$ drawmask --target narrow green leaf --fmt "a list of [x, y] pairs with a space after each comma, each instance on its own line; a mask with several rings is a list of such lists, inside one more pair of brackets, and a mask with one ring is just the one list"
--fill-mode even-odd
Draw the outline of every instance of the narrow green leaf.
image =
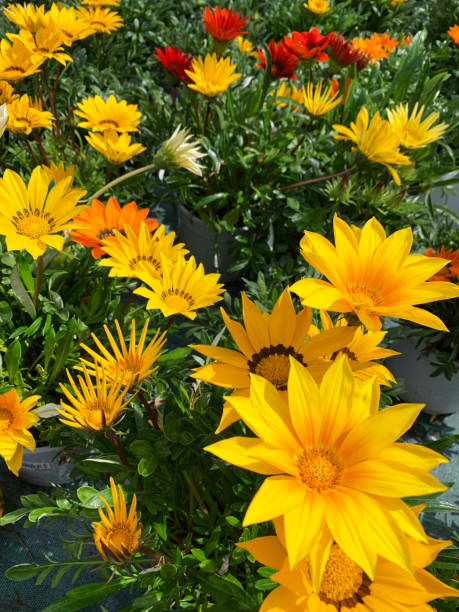
[[10, 278], [10, 282], [12, 290], [18, 300], [23, 306], [26, 311], [33, 320], [36, 316], [36, 311], [31, 298], [29, 294], [23, 284], [20, 277], [19, 273], [18, 264], [13, 269]]

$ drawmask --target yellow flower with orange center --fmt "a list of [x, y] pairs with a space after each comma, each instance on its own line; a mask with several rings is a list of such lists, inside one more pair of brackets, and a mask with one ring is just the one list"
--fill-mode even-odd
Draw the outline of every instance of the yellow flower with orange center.
[[318, 15], [326, 13], [330, 10], [330, 3], [326, 0], [308, 0], [308, 2], [304, 3], [304, 7], [313, 13]]
[[443, 259], [410, 254], [413, 238], [412, 230], [408, 227], [387, 236], [381, 224], [373, 217], [360, 229], [349, 225], [335, 215], [334, 224], [335, 246], [320, 234], [306, 231], [300, 243], [301, 253], [308, 263], [326, 277], [327, 281], [314, 278], [301, 279], [291, 287], [291, 291], [298, 294], [304, 306], [343, 313], [353, 313], [369, 331], [378, 331], [381, 327], [381, 318], [386, 316], [400, 318], [443, 331], [448, 331], [443, 322], [435, 315], [416, 305], [459, 296], [459, 287], [447, 282], [426, 282], [448, 262]]
[[15, 40], [11, 45], [5, 38], [0, 41], [0, 79], [8, 81], [19, 81], [29, 76], [38, 72], [40, 64], [44, 62], [46, 58], [37, 56], [26, 47], [20, 40]]
[[89, 144], [106, 158], [111, 164], [122, 164], [146, 150], [146, 147], [139, 143], [132, 143], [130, 134], [124, 133], [118, 134], [115, 130], [105, 130], [102, 134], [96, 133], [91, 133], [84, 137]]
[[51, 27], [58, 31], [64, 44], [69, 47], [76, 41], [81, 40], [89, 36], [95, 32], [88, 18], [83, 17], [74, 7], [67, 8], [61, 5], [53, 4], [49, 12], [49, 22]]
[[103, 558], [111, 563], [124, 563], [130, 560], [138, 549], [141, 533], [141, 528], [136, 510], [136, 495], [134, 494], [128, 514], [124, 493], [120, 485], [116, 486], [114, 480], [110, 476], [110, 484], [113, 509], [104, 497], [100, 497], [104, 504], [106, 512], [99, 508], [99, 514], [101, 521], [91, 523], [94, 530], [93, 538], [95, 545]]
[[30, 134], [32, 129], [42, 127], [52, 129], [52, 123], [55, 119], [54, 115], [47, 111], [43, 111], [41, 107], [41, 103], [40, 99], [32, 100], [26, 93], [20, 97], [16, 97], [7, 105], [9, 120], [8, 119], [7, 129], [16, 133]]
[[35, 451], [35, 439], [29, 430], [40, 418], [31, 411], [36, 404], [40, 396], [36, 394], [25, 399], [21, 402], [15, 388], [0, 395], [0, 454], [4, 459], [9, 470], [17, 476], [23, 460], [23, 451], [24, 447], [31, 451]]
[[69, 62], [73, 62], [71, 56], [64, 52], [62, 45], [63, 39], [61, 32], [54, 27], [48, 26], [37, 30], [34, 34], [26, 30], [21, 30], [19, 34], [10, 34], [9, 37], [13, 40], [22, 43], [27, 50], [31, 53], [31, 63], [41, 65], [47, 59], [54, 59], [64, 66]]
[[[145, 344], [148, 328], [149, 318], [145, 323], [136, 347], [136, 332], [135, 319], [132, 318], [129, 348], [127, 347], [118, 321], [114, 320], [119, 342], [119, 346], [106, 325], [103, 327], [112, 350], [112, 354], [92, 332], [91, 336], [100, 354], [82, 342], [81, 346], [106, 373], [108, 380], [112, 381], [118, 378], [131, 389], [153, 373], [157, 368], [150, 369], [157, 359], [165, 342], [165, 332], [160, 335], [158, 330], [146, 348]], [[93, 364], [82, 358], [81, 362], [87, 366], [87, 370], [90, 375], [96, 374]]]
[[78, 110], [73, 111], [76, 115], [84, 119], [78, 123], [78, 127], [86, 128], [96, 132], [103, 132], [107, 130], [114, 130], [117, 132], [127, 132], [138, 131], [138, 126], [140, 122], [141, 114], [138, 110], [138, 104], [129, 104], [124, 100], [118, 101], [112, 93], [105, 101], [98, 95], [86, 98], [77, 104]]
[[97, 6], [90, 5], [88, 8], [80, 7], [77, 9], [80, 17], [88, 21], [95, 32], [108, 34], [122, 27], [123, 27], [123, 21], [120, 15], [115, 11]]
[[187, 86], [209, 97], [214, 97], [225, 91], [232, 83], [241, 77], [241, 74], [234, 72], [236, 65], [232, 64], [229, 57], [223, 58], [218, 58], [216, 53], [211, 54], [207, 54], [204, 59], [200, 58], [194, 58], [192, 62], [191, 70], [184, 70], [191, 81]]
[[375, 579], [378, 556], [412, 574], [407, 535], [423, 543], [428, 539], [419, 521], [401, 498], [432, 493], [445, 490], [445, 486], [428, 473], [430, 469], [447, 459], [430, 449], [416, 445], [396, 442], [411, 426], [422, 408], [422, 404], [402, 404], [379, 410], [380, 390], [376, 377], [362, 384], [355, 381], [346, 356], [342, 356], [329, 367], [319, 387], [305, 367], [291, 356], [286, 397], [264, 378], [251, 374], [250, 398], [231, 396], [227, 398], [254, 436], [250, 437], [238, 436], [217, 442], [204, 448], [224, 461], [267, 476], [250, 503], [243, 521], [244, 526], [279, 518], [284, 520], [286, 546], [290, 570], [311, 554], [317, 563], [310, 569], [314, 583], [321, 573], [321, 561], [316, 553], [319, 541], [321, 551], [327, 551], [334, 541], [346, 555], [366, 573], [371, 580]]
[[387, 113], [390, 125], [399, 138], [401, 146], [411, 149], [423, 148], [429, 144], [440, 139], [448, 128], [448, 124], [442, 123], [435, 126], [433, 124], [439, 119], [439, 112], [433, 112], [422, 121], [422, 117], [425, 107], [421, 106], [418, 111], [418, 104], [416, 102], [410, 115], [409, 113], [408, 104], [400, 104], [393, 110], [387, 109]]

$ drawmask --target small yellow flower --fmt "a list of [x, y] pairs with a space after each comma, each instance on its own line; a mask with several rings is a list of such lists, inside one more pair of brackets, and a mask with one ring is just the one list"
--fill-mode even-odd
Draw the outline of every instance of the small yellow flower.
[[401, 104], [392, 110], [387, 109], [387, 113], [389, 122], [393, 129], [400, 139], [401, 145], [409, 149], [423, 148], [429, 144], [440, 139], [448, 128], [447, 124], [443, 123], [433, 126], [439, 117], [439, 112], [432, 113], [422, 121], [421, 119], [424, 112], [424, 106], [420, 107], [418, 113], [418, 103], [416, 103], [412, 111], [411, 115], [409, 115], [408, 104]]
[[14, 99], [19, 98], [19, 94], [15, 93], [13, 88], [8, 82], [4, 80], [0, 80], [0, 104], [9, 103], [13, 101]]
[[258, 57], [253, 45], [251, 41], [246, 38], [242, 36], [237, 36], [236, 39], [239, 51], [242, 54], [246, 54], [250, 57]]
[[54, 180], [56, 184], [57, 183], [65, 178], [72, 177], [72, 183], [73, 183], [75, 172], [75, 166], [71, 165], [65, 169], [64, 163], [62, 161], [57, 165], [52, 161], [49, 166], [44, 165], [40, 166], [50, 180], [50, 181]]
[[157, 168], [170, 169], [168, 168], [182, 167], [199, 176], [202, 176], [202, 166], [195, 162], [198, 159], [207, 155], [199, 149], [200, 141], [190, 142], [191, 137], [188, 129], [181, 129], [180, 124], [169, 139], [165, 141], [155, 155], [153, 160]]
[[17, 98], [7, 105], [9, 118], [7, 126], [8, 130], [18, 133], [30, 134], [32, 129], [40, 127], [52, 128], [52, 123], [55, 119], [51, 112], [41, 110], [41, 102], [37, 99], [32, 101], [26, 93], [22, 96]]
[[303, 89], [303, 104], [310, 114], [315, 116], [319, 116], [327, 113], [340, 104], [342, 100], [342, 96], [337, 97], [337, 94], [332, 95], [331, 90], [331, 86], [327, 87], [322, 94], [322, 82], [319, 82], [314, 89], [312, 82], [309, 82]]
[[308, 0], [308, 2], [304, 3], [304, 7], [310, 11], [316, 14], [324, 14], [330, 10], [330, 6], [328, 0]]
[[139, 287], [134, 292], [148, 299], [146, 309], [160, 309], [165, 317], [177, 314], [181, 314], [192, 320], [196, 317], [196, 309], [212, 305], [222, 299], [221, 294], [224, 290], [224, 286], [218, 283], [220, 275], [215, 273], [205, 274], [202, 264], [197, 265], [193, 256], [186, 260], [183, 256], [179, 256], [176, 262], [171, 262], [161, 253], [162, 277], [159, 279], [150, 274], [144, 273], [139, 273], [139, 277], [148, 287]]
[[78, 123], [78, 127], [89, 129], [95, 132], [104, 132], [108, 130], [113, 130], [120, 133], [127, 132], [138, 131], [138, 126], [140, 122], [141, 114], [138, 110], [138, 104], [129, 104], [124, 100], [118, 101], [112, 93], [105, 102], [99, 95], [86, 98], [77, 104], [78, 110], [73, 111], [76, 115], [84, 119]]
[[[129, 389], [136, 386], [143, 380], [152, 374], [157, 368], [150, 369], [157, 359], [165, 342], [165, 332], [160, 335], [158, 330], [148, 345], [144, 349], [149, 322], [149, 318], [145, 323], [136, 348], [136, 333], [135, 320], [132, 318], [129, 349], [127, 348], [118, 320], [114, 320], [119, 340], [119, 348], [109, 329], [105, 324], [104, 329], [113, 353], [108, 351], [94, 333], [91, 334], [100, 354], [83, 343], [80, 345], [106, 373], [107, 378], [111, 381], [120, 378]], [[81, 362], [87, 366], [87, 370], [90, 375], [96, 375], [95, 365], [82, 358]]]
[[113, 511], [104, 497], [100, 496], [106, 508], [106, 515], [100, 507], [99, 514], [101, 521], [92, 523], [94, 531], [93, 537], [95, 545], [103, 558], [112, 563], [122, 563], [128, 561], [135, 553], [139, 545], [141, 531], [136, 510], [136, 495], [134, 494], [128, 514], [124, 494], [120, 485], [116, 486], [114, 480], [110, 476], [110, 483], [113, 505]]
[[243, 75], [238, 73], [232, 74], [236, 68], [236, 64], [231, 64], [230, 58], [220, 58], [214, 53], [205, 55], [204, 61], [201, 57], [193, 59], [191, 70], [184, 70], [192, 82], [187, 86], [209, 97], [214, 97], [223, 92], [235, 81]]
[[364, 105], [358, 113], [355, 123], [351, 122], [350, 127], [339, 125], [333, 125], [333, 128], [340, 134], [335, 134], [334, 138], [338, 140], [350, 140], [355, 143], [358, 150], [372, 162], [384, 165], [390, 172], [396, 184], [400, 186], [401, 182], [400, 177], [392, 165], [409, 165], [412, 163], [409, 157], [399, 152], [400, 139], [393, 129], [389, 122], [381, 118], [377, 111], [370, 122], [368, 112]]
[[[62, 409], [56, 408], [62, 416], [61, 422], [75, 428], [88, 431], [99, 431], [108, 427], [116, 420], [131, 398], [123, 403], [124, 398], [128, 390], [126, 383], [119, 377], [114, 380], [109, 381], [104, 369], [95, 361], [90, 372], [85, 364], [81, 361], [84, 378], [78, 374], [79, 389], [68, 369], [67, 375], [73, 391], [74, 395], [60, 382], [60, 388], [72, 406], [61, 400]], [[90, 379], [92, 374], [95, 378], [95, 383]]]
[[110, 163], [117, 164], [121, 164], [146, 150], [146, 148], [140, 143], [131, 143], [131, 138], [129, 134], [125, 133], [119, 134], [114, 130], [106, 130], [103, 134], [91, 133], [85, 137], [88, 143], [105, 157]]
[[40, 397], [39, 395], [30, 396], [21, 402], [15, 389], [9, 391], [0, 395], [0, 454], [4, 459], [9, 470], [17, 476], [22, 463], [24, 447], [31, 451], [35, 450], [35, 440], [29, 429], [40, 419], [36, 415], [30, 412], [37, 402]]
[[[275, 96], [275, 103], [282, 108], [288, 104], [286, 102], [279, 100], [278, 102], [277, 98], [289, 98], [294, 101], [300, 103], [303, 107], [304, 103], [304, 95], [303, 90], [297, 88], [293, 83], [289, 82], [288, 85], [285, 81], [281, 81], [281, 83], [275, 92], [272, 92], [271, 95]], [[297, 106], [293, 107], [295, 111], [298, 111], [300, 107]]]
[[122, 19], [118, 13], [109, 9], [102, 8], [99, 6], [89, 6], [89, 8], [80, 7], [77, 9], [81, 18], [88, 20], [92, 28], [95, 32], [108, 34], [124, 26]]

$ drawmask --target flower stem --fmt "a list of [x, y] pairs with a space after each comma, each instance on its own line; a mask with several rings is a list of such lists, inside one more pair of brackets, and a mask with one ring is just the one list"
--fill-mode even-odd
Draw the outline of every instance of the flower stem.
[[94, 199], [98, 199], [107, 190], [132, 177], [152, 169], [156, 168], [156, 164], [154, 163], [131, 171], [109, 182], [96, 192], [84, 201], [89, 202]]
[[330, 179], [346, 175], [355, 170], [358, 166], [357, 164], [353, 164], [352, 166], [340, 172], [323, 176], [317, 177], [296, 183], [285, 186], [280, 188], [280, 191], [285, 191], [294, 188], [314, 183], [319, 182], [325, 181]]
[[106, 429], [105, 434], [108, 440], [109, 439], [116, 451], [120, 459], [123, 464], [124, 465], [129, 467], [129, 464], [125, 454], [119, 442], [111, 429]]
[[[158, 421], [158, 416], [155, 412], [152, 407], [152, 403], [149, 402], [141, 390], [139, 390], [138, 395], [147, 413], [150, 418], [155, 429], [160, 430], [160, 427]], [[153, 404], [154, 406], [154, 401]]]
[[44, 266], [43, 255], [40, 255], [37, 260], [37, 274], [35, 284], [33, 299], [33, 304], [36, 312], [38, 304], [38, 299], [44, 271]]

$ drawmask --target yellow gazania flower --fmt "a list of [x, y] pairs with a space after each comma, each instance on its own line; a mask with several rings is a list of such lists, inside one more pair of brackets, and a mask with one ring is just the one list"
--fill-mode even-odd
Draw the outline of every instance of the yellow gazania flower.
[[304, 3], [304, 7], [310, 11], [316, 14], [324, 14], [330, 10], [330, 6], [327, 0], [308, 0], [308, 2]]
[[85, 137], [89, 144], [106, 158], [111, 164], [122, 164], [147, 149], [140, 143], [131, 143], [131, 136], [127, 133], [118, 134], [115, 130], [107, 130], [101, 134], [97, 133], [91, 133]]
[[309, 82], [303, 89], [303, 103], [305, 107], [311, 115], [318, 116], [322, 115], [330, 111], [341, 103], [343, 96], [336, 97], [337, 94], [331, 94], [331, 86], [328, 86], [322, 94], [322, 82], [319, 82], [316, 86], [315, 91], [312, 82]]
[[257, 57], [257, 54], [251, 41], [246, 38], [242, 36], [237, 36], [236, 39], [239, 51], [242, 54], [246, 54], [250, 57]]
[[180, 254], [175, 262], [171, 262], [161, 253], [162, 278], [159, 279], [147, 272], [139, 273], [139, 277], [148, 287], [139, 287], [134, 292], [148, 299], [146, 309], [160, 309], [165, 317], [177, 314], [181, 314], [192, 320], [196, 317], [196, 309], [212, 305], [222, 299], [221, 294], [224, 290], [224, 285], [217, 283], [221, 275], [216, 273], [206, 274], [202, 264], [197, 265], [193, 256], [187, 260]]
[[48, 22], [48, 12], [45, 13], [45, 6], [41, 5], [37, 6], [31, 3], [22, 5], [18, 4], [11, 4], [2, 10], [6, 18], [16, 25], [22, 30], [27, 30], [33, 33], [39, 29], [47, 26]]
[[19, 98], [19, 94], [15, 93], [13, 88], [8, 82], [4, 80], [0, 80], [0, 104], [10, 103], [14, 100]]
[[188, 84], [188, 87], [197, 91], [209, 97], [214, 97], [223, 92], [235, 81], [243, 75], [238, 73], [232, 74], [236, 68], [236, 64], [231, 64], [230, 57], [222, 58], [218, 58], [216, 53], [205, 55], [204, 61], [200, 56], [197, 60], [195, 57], [192, 62], [192, 70], [185, 70], [185, 72], [192, 82]]
[[333, 128], [340, 133], [333, 136], [338, 140], [350, 140], [356, 144], [358, 150], [372, 162], [384, 165], [390, 172], [397, 186], [401, 184], [400, 177], [391, 164], [402, 165], [410, 165], [411, 161], [409, 157], [399, 152], [398, 149], [400, 142], [399, 136], [395, 133], [388, 121], [382, 119], [377, 111], [370, 123], [367, 109], [363, 106], [360, 110], [357, 116], [356, 121], [351, 123], [349, 128], [342, 125], [333, 125]]
[[65, 66], [68, 61], [73, 62], [71, 56], [64, 52], [62, 45], [63, 39], [61, 32], [54, 27], [50, 26], [45, 28], [40, 28], [33, 34], [26, 30], [21, 30], [19, 34], [9, 34], [10, 38], [23, 44], [25, 48], [29, 50], [31, 54], [31, 62], [40, 66], [46, 59], [54, 59]]
[[[72, 406], [61, 400], [60, 404], [63, 409], [55, 408], [62, 415], [61, 422], [72, 427], [88, 431], [98, 431], [107, 428], [117, 419], [121, 412], [132, 399], [122, 402], [129, 388], [122, 378], [118, 377], [113, 380], [109, 380], [105, 370], [95, 361], [90, 372], [83, 361], [81, 367], [84, 377], [77, 375], [79, 389], [68, 369], [67, 375], [73, 391], [74, 395], [60, 382], [60, 388]], [[92, 374], [95, 378], [95, 383], [90, 379]]]
[[75, 171], [75, 167], [73, 164], [66, 168], [61, 160], [57, 166], [54, 162], [50, 162], [50, 166], [42, 165], [41, 167], [50, 181], [54, 180], [56, 184], [61, 180], [70, 177], [72, 178], [72, 185], [74, 179]]
[[[144, 348], [149, 322], [149, 318], [145, 323], [136, 348], [136, 335], [135, 320], [132, 318], [129, 349], [127, 348], [118, 320], [114, 320], [119, 340], [120, 349], [106, 325], [103, 326], [112, 350], [113, 354], [108, 351], [94, 333], [91, 334], [100, 354], [83, 343], [80, 345], [104, 371], [108, 380], [112, 381], [118, 379], [130, 389], [152, 374], [157, 368], [149, 369], [156, 361], [165, 342], [165, 332], [160, 335], [158, 330], [148, 345]], [[97, 371], [93, 370], [93, 364], [82, 358], [81, 362], [87, 366], [87, 370], [90, 375], [95, 375]]]
[[47, 246], [62, 250], [65, 237], [55, 234], [66, 229], [71, 229], [74, 225], [71, 220], [85, 208], [76, 204], [86, 193], [85, 189], [71, 189], [72, 177], [60, 181], [50, 189], [51, 180], [38, 165], [32, 172], [27, 188], [19, 174], [11, 170], [7, 169], [0, 181], [0, 234], [6, 236], [6, 245], [8, 251], [25, 249], [35, 259], [44, 253]]
[[89, 19], [82, 17], [80, 13], [73, 7], [68, 8], [61, 5], [53, 4], [49, 12], [49, 27], [51, 27], [59, 32], [63, 43], [67, 46], [71, 46], [75, 41], [84, 39], [94, 33], [95, 31], [91, 25]]
[[449, 282], [427, 281], [446, 264], [449, 260], [410, 253], [413, 237], [411, 228], [404, 228], [387, 237], [381, 224], [373, 217], [364, 226], [362, 230], [348, 225], [335, 214], [334, 221], [335, 247], [324, 236], [308, 231], [300, 242], [302, 256], [330, 282], [311, 278], [303, 279], [292, 285], [291, 290], [298, 295], [305, 306], [337, 312], [354, 313], [369, 331], [378, 331], [381, 327], [381, 317], [387, 316], [400, 318], [443, 331], [448, 331], [443, 322], [435, 315], [423, 309], [417, 308], [416, 305], [459, 296], [459, 286]]
[[[395, 383], [395, 379], [390, 371], [383, 365], [374, 361], [376, 359], [384, 359], [388, 357], [400, 354], [396, 351], [379, 346], [383, 340], [387, 332], [365, 332], [363, 328], [361, 326], [352, 328], [355, 332], [350, 342], [322, 358], [320, 364], [323, 365], [323, 359], [328, 360], [329, 366], [340, 354], [346, 354], [356, 379], [362, 381], [377, 375], [379, 384], [389, 386], [391, 382]], [[335, 327], [330, 316], [324, 311], [320, 312], [323, 330], [335, 329]], [[308, 334], [313, 337], [320, 333], [319, 329], [312, 324]], [[336, 323], [336, 327], [348, 326], [345, 318], [341, 316]], [[315, 365], [314, 361], [308, 361], [312, 369]]]
[[387, 109], [387, 113], [390, 124], [400, 140], [401, 145], [407, 148], [412, 149], [422, 148], [440, 139], [448, 128], [447, 124], [443, 123], [433, 126], [439, 117], [439, 112], [433, 112], [426, 118], [422, 121], [421, 119], [424, 112], [424, 106], [421, 106], [418, 113], [418, 103], [416, 103], [412, 111], [411, 115], [409, 115], [408, 104], [401, 104], [392, 110]]
[[200, 141], [190, 142], [191, 137], [189, 134], [189, 129], [181, 129], [180, 124], [169, 139], [165, 141], [154, 156], [153, 161], [158, 169], [166, 169], [178, 167], [182, 167], [199, 176], [202, 176], [202, 166], [195, 162], [196, 160], [207, 155], [199, 149]]
[[39, 99], [33, 101], [26, 93], [20, 97], [15, 98], [12, 102], [7, 105], [9, 118], [7, 127], [11, 132], [19, 133], [30, 134], [32, 129], [42, 127], [52, 129], [52, 123], [55, 119], [53, 114], [47, 111], [41, 110], [41, 103]]
[[[19, 81], [35, 73], [39, 72], [40, 63], [43, 63], [44, 59], [35, 57], [32, 62], [33, 53], [23, 45], [22, 41], [16, 40], [11, 45], [5, 38], [0, 41], [0, 78], [9, 81]], [[37, 59], [41, 61], [37, 64]]]
[[152, 235], [146, 223], [141, 223], [138, 234], [128, 224], [124, 228], [124, 234], [114, 229], [114, 238], [103, 241], [103, 253], [108, 256], [97, 262], [101, 266], [110, 267], [109, 276], [120, 277], [139, 278], [139, 274], [147, 274], [154, 278], [161, 278], [161, 252], [168, 261], [175, 262], [180, 256], [188, 253], [183, 243], [173, 244], [175, 237], [175, 232], [165, 233], [165, 226], [161, 224]]
[[9, 470], [17, 476], [22, 464], [24, 447], [31, 451], [35, 451], [35, 440], [32, 434], [28, 430], [40, 419], [36, 415], [29, 411], [35, 406], [40, 396], [34, 395], [27, 398], [21, 402], [15, 389], [14, 389], [0, 395], [0, 454], [4, 459]]
[[[343, 328], [325, 332], [306, 342], [313, 312], [309, 309], [304, 309], [297, 315], [287, 287], [283, 292], [274, 306], [271, 314], [260, 312], [256, 305], [242, 293], [243, 318], [245, 327], [228, 317], [225, 311], [221, 309], [222, 317], [240, 352], [220, 347], [204, 345], [190, 345], [205, 356], [218, 360], [194, 369], [193, 377], [221, 387], [236, 389], [235, 396], [249, 396], [250, 373], [257, 374], [267, 379], [280, 391], [286, 391], [290, 366], [289, 355], [308, 367], [314, 361], [314, 367], [311, 373], [319, 381], [328, 367], [329, 362], [321, 364], [321, 357], [338, 350], [351, 341], [355, 330]], [[216, 432], [218, 433], [239, 419], [238, 413], [229, 402], [225, 402], [221, 420]]]
[[[220, 441], [205, 448], [225, 461], [261, 474], [268, 475], [250, 503], [243, 522], [244, 526], [284, 517], [287, 551], [291, 570], [313, 551], [320, 540], [322, 551], [327, 550], [333, 542], [374, 581], [378, 555], [411, 573], [411, 566], [406, 534], [420, 541], [427, 541], [422, 526], [401, 498], [432, 493], [445, 490], [445, 486], [428, 473], [430, 469], [447, 459], [427, 447], [395, 442], [412, 425], [421, 409], [422, 404], [399, 404], [379, 411], [380, 388], [375, 377], [364, 383], [355, 383], [346, 355], [342, 356], [327, 369], [319, 388], [306, 368], [292, 357], [288, 382], [287, 401], [266, 379], [251, 374], [250, 398], [231, 396], [227, 398], [256, 437], [237, 437]], [[320, 563], [316, 554], [311, 569], [313, 582], [320, 574]]]
[[117, 6], [120, 4], [121, 0], [82, 0], [82, 4], [84, 4], [88, 5], [92, 7], [113, 6]]
[[94, 531], [93, 538], [100, 555], [110, 563], [122, 563], [128, 561], [137, 551], [140, 541], [141, 529], [136, 511], [136, 495], [134, 494], [128, 514], [122, 486], [118, 485], [118, 490], [112, 477], [110, 477], [110, 484], [113, 503], [113, 510], [104, 497], [100, 497], [105, 505], [106, 515], [101, 508], [98, 509], [101, 522], [92, 522]]
[[[276, 98], [283, 98], [287, 97], [303, 106], [304, 104], [304, 95], [302, 90], [296, 88], [294, 84], [289, 82], [288, 85], [286, 82], [282, 81], [275, 92], [269, 94], [275, 96], [275, 103], [282, 108], [288, 104], [280, 100], [278, 102]], [[295, 105], [294, 110], [298, 112], [299, 107]]]
[[78, 123], [78, 127], [86, 128], [96, 132], [104, 132], [107, 130], [114, 130], [120, 133], [138, 131], [138, 126], [140, 122], [141, 114], [138, 110], [138, 104], [129, 104], [124, 100], [118, 101], [112, 93], [105, 102], [99, 95], [86, 98], [81, 102], [77, 103], [78, 110], [74, 111], [75, 115], [83, 118], [85, 120]]
[[95, 7], [90, 6], [89, 8], [80, 7], [77, 9], [80, 16], [89, 21], [93, 30], [99, 33], [110, 33], [124, 26], [122, 19], [118, 13], [109, 9], [102, 8], [97, 6]]
[[258, 612], [297, 611], [310, 610], [316, 612], [328, 612], [332, 610], [363, 612], [387, 611], [426, 612], [434, 610], [426, 603], [440, 597], [458, 597], [459, 591], [444, 584], [423, 568], [432, 562], [441, 550], [452, 544], [450, 541], [442, 541], [427, 537], [427, 542], [419, 542], [407, 536], [409, 553], [413, 569], [413, 575], [380, 556], [377, 561], [375, 575], [373, 580], [334, 543], [324, 550], [320, 550], [320, 542], [316, 545], [318, 560], [321, 565], [321, 570], [314, 585], [311, 579], [310, 563], [316, 560], [303, 560], [293, 570], [289, 568], [282, 520], [274, 519], [277, 536], [260, 537], [236, 545], [251, 553], [258, 561], [278, 571], [270, 577], [280, 585], [267, 596]]

